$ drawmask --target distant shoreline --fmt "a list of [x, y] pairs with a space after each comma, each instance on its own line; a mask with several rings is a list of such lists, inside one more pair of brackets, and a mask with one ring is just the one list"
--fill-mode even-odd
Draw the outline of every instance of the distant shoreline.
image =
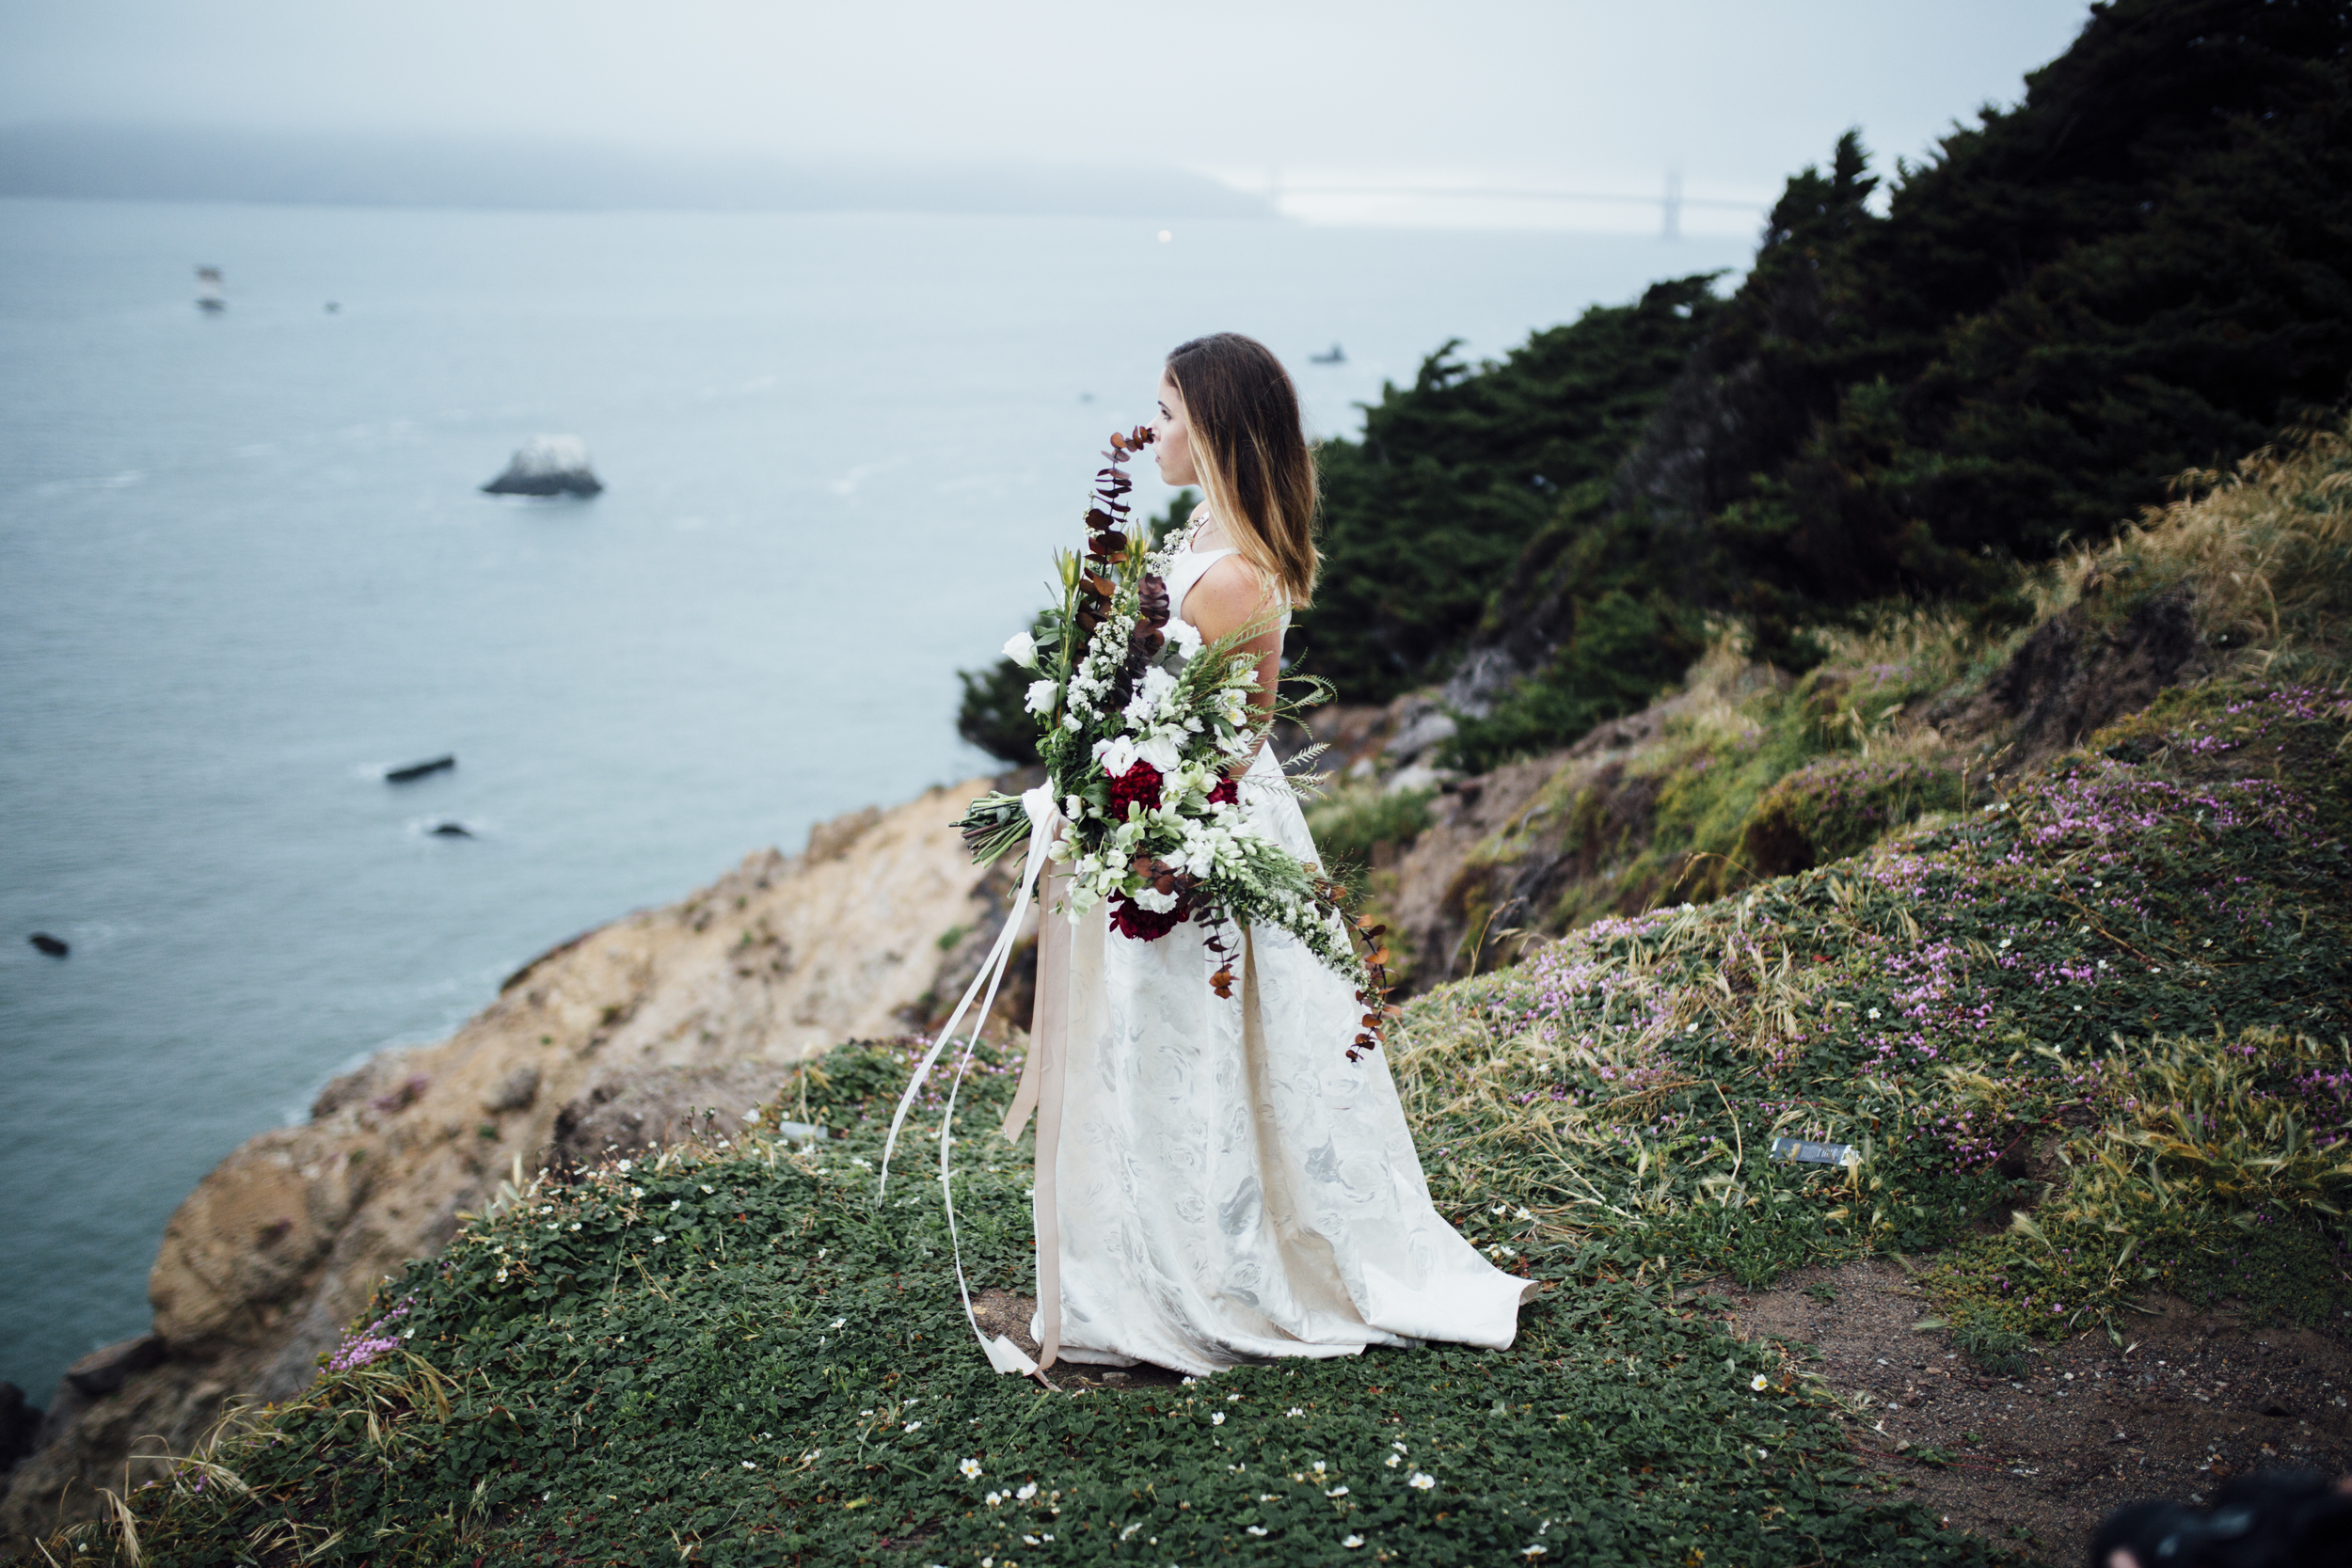
[[1082, 166], [963, 161], [801, 160], [771, 156], [649, 152], [575, 142], [51, 122], [0, 128], [0, 197], [77, 199], [216, 201], [279, 205], [547, 211], [886, 212], [1139, 217], [1161, 221], [1205, 218], [1274, 219], [1280, 215], [1264, 198], [1173, 166], [1113, 171]]

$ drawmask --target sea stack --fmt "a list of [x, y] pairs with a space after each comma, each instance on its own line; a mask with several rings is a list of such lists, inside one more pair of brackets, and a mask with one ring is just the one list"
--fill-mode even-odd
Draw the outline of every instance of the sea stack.
[[589, 453], [582, 440], [573, 436], [540, 436], [532, 438], [517, 451], [504, 472], [481, 487], [486, 494], [548, 497], [566, 495], [590, 498], [604, 488], [593, 472]]

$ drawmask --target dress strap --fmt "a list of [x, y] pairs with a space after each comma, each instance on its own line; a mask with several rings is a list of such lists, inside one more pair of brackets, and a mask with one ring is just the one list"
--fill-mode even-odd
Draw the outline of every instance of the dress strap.
[[1171, 564], [1169, 579], [1167, 584], [1169, 599], [1169, 613], [1172, 619], [1184, 619], [1184, 602], [1190, 590], [1219, 559], [1239, 553], [1237, 549], [1226, 547], [1206, 551], [1195, 551], [1188, 547], [1179, 553]]

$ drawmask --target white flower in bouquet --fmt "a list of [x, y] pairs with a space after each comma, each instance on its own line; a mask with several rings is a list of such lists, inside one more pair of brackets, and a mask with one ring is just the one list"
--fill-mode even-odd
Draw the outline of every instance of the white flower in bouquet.
[[1174, 893], [1161, 894], [1153, 887], [1148, 885], [1137, 890], [1133, 895], [1134, 901], [1142, 908], [1155, 913], [1165, 913], [1176, 908], [1179, 898]]
[[1042, 679], [1029, 685], [1025, 699], [1025, 706], [1028, 711], [1040, 714], [1049, 714], [1054, 705], [1057, 689], [1056, 682], [1050, 679]]
[[1176, 690], [1177, 678], [1163, 667], [1154, 666], [1147, 669], [1136, 691], [1123, 710], [1125, 717], [1138, 728], [1149, 726], [1162, 717], [1168, 698]]
[[1003, 646], [1001, 655], [1022, 668], [1035, 670], [1038, 666], [1037, 646], [1031, 633], [1023, 630], [1009, 638]]
[[1173, 620], [1164, 628], [1168, 641], [1186, 660], [1199, 652], [1203, 644], [1200, 633], [1187, 622]]
[[1116, 779], [1126, 773], [1140, 757], [1140, 750], [1135, 739], [1125, 735], [1098, 741], [1093, 749], [1093, 754], [1106, 777]]

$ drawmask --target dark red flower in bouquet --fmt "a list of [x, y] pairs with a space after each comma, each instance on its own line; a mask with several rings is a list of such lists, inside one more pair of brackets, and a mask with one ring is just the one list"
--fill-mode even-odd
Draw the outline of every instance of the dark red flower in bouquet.
[[1208, 793], [1207, 800], [1211, 804], [1238, 804], [1238, 794], [1237, 782], [1228, 775], [1220, 779], [1219, 783]]
[[1114, 818], [1124, 818], [1130, 802], [1139, 803], [1146, 810], [1155, 809], [1161, 804], [1163, 777], [1159, 770], [1147, 762], [1138, 760], [1124, 773], [1109, 782], [1110, 802]]
[[1138, 905], [1123, 894], [1114, 894], [1109, 900], [1109, 920], [1113, 929], [1120, 935], [1136, 941], [1153, 941], [1165, 936], [1184, 921], [1189, 914], [1188, 900], [1181, 899], [1173, 909], [1164, 912], [1152, 911]]

